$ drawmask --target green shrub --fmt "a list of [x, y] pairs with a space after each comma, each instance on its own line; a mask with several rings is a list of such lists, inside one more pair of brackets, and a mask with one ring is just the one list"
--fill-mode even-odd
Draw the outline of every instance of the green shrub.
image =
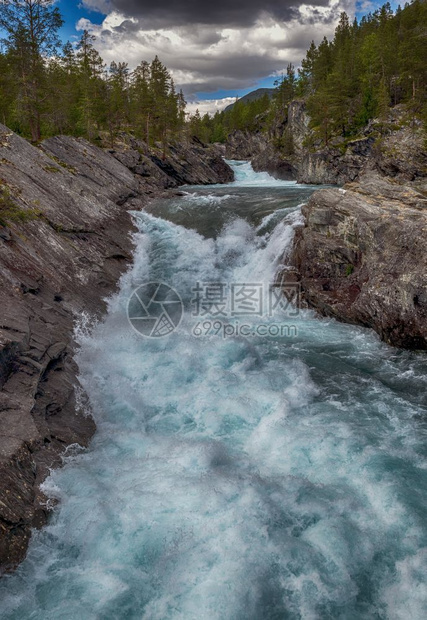
[[6, 226], [8, 222], [25, 222], [33, 220], [37, 218], [40, 214], [34, 209], [23, 209], [17, 205], [11, 196], [9, 188], [3, 185], [0, 185], [0, 225]]

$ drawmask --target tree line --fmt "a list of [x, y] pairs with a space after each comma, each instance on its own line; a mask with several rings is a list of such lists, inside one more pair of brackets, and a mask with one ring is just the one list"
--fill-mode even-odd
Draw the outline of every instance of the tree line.
[[326, 144], [333, 135], [349, 136], [355, 133], [372, 119], [386, 117], [389, 107], [401, 103], [407, 104], [412, 114], [423, 118], [427, 112], [427, 4], [425, 0], [415, 0], [402, 9], [398, 7], [394, 14], [388, 2], [376, 11], [351, 24], [346, 14], [342, 13], [332, 41], [325, 39], [317, 47], [312, 43], [302, 64], [295, 90], [296, 94], [307, 99], [308, 110], [315, 133]]
[[212, 116], [208, 114], [201, 116], [198, 110], [192, 115], [189, 121], [189, 131], [203, 142], [218, 142], [222, 143], [226, 141], [229, 134], [237, 130], [256, 131], [259, 127], [260, 118], [266, 114], [270, 109], [270, 98], [266, 93], [262, 97], [248, 102], [236, 100], [236, 101], [229, 110], [222, 111], [218, 111]]
[[152, 144], [160, 140], [164, 145], [185, 125], [185, 104], [183, 92], [177, 92], [170, 73], [157, 57], [150, 63], [143, 61], [131, 72], [125, 62], [113, 62], [107, 67], [94, 46], [95, 37], [85, 30], [76, 46], [68, 42], [63, 47], [57, 34], [64, 21], [53, 0], [2, 0], [0, 7], [0, 27], [5, 34], [0, 55], [0, 121], [18, 133], [36, 142], [45, 137], [60, 134], [67, 134], [96, 140], [102, 132], [107, 132], [112, 143], [121, 131], [128, 131]]
[[297, 97], [306, 100], [315, 142], [327, 144], [333, 136], [353, 136], [373, 118], [385, 117], [390, 106], [404, 102], [412, 116], [427, 119], [427, 0], [416, 0], [393, 12], [389, 3], [351, 24], [346, 13], [342, 13], [332, 41], [325, 37], [318, 46], [312, 42], [298, 70], [291, 64], [279, 80], [272, 100], [267, 96], [247, 102], [237, 101], [230, 110], [202, 117], [197, 111], [186, 123], [184, 95], [176, 90], [170, 73], [157, 57], [150, 63], [144, 61], [131, 72], [125, 62], [112, 62], [107, 68], [95, 47], [95, 37], [85, 30], [76, 46], [68, 43], [62, 47], [58, 32], [64, 21], [54, 0], [0, 0], [0, 28], [5, 34], [0, 52], [0, 121], [18, 133], [36, 142], [45, 137], [63, 133], [95, 140], [106, 132], [112, 144], [121, 131], [130, 132], [152, 144], [160, 141], [164, 146], [184, 128], [204, 142], [224, 142], [235, 129], [269, 131], [286, 120], [288, 104]]
[[415, 0], [394, 12], [388, 2], [379, 9], [351, 23], [347, 14], [343, 11], [331, 42], [325, 37], [317, 46], [312, 42], [298, 71], [289, 63], [286, 72], [277, 82], [273, 99], [254, 113], [253, 103], [235, 105], [231, 111], [217, 114], [212, 118], [204, 118], [203, 135], [210, 136], [210, 140], [224, 139], [232, 129], [261, 130], [269, 131], [274, 127], [286, 120], [289, 103], [297, 97], [306, 100], [315, 142], [327, 144], [333, 136], [353, 136], [372, 119], [386, 117], [390, 107], [402, 103], [407, 106], [409, 114], [424, 121], [427, 126], [427, 0]]

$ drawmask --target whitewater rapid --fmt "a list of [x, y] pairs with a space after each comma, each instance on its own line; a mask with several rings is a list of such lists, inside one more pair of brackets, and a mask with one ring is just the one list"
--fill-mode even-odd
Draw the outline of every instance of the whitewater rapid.
[[[121, 280], [119, 293], [110, 300], [106, 320], [90, 328], [82, 322], [78, 328], [80, 380], [90, 399], [98, 430], [88, 451], [70, 450], [64, 469], [54, 471], [43, 486], [48, 497], [60, 499], [48, 526], [33, 536], [27, 559], [15, 574], [0, 580], [1, 618], [14, 619], [256, 620], [273, 619], [422, 619], [427, 617], [426, 454], [427, 356], [391, 349], [368, 330], [318, 318], [308, 311], [296, 313], [292, 306], [268, 316], [270, 285], [285, 268], [295, 226], [301, 222], [300, 205], [313, 189], [275, 180], [265, 173], [255, 174], [248, 163], [234, 162], [236, 183], [208, 188], [184, 188], [188, 195], [154, 204], [148, 213], [134, 214], [138, 225], [133, 265]], [[297, 329], [283, 336], [226, 335], [223, 329], [199, 335], [194, 326], [220, 319], [195, 313], [194, 292], [197, 283], [259, 286], [263, 311], [247, 318], [221, 314], [221, 326], [245, 321], [251, 326], [290, 325]], [[134, 290], [148, 281], [172, 285], [184, 302], [184, 315], [177, 329], [163, 339], [140, 336], [129, 324], [126, 305]]]

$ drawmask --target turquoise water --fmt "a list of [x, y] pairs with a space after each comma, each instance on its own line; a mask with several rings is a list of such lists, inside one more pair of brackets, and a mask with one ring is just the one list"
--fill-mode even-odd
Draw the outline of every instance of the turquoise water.
[[[301, 219], [299, 207], [313, 189], [255, 174], [248, 164], [234, 162], [238, 180], [228, 186], [185, 188], [186, 196], [154, 204], [150, 213], [137, 213], [138, 226], [134, 264], [122, 279], [120, 291], [110, 302], [107, 319], [90, 330], [83, 324], [78, 327], [80, 378], [90, 397], [99, 429], [88, 451], [70, 450], [66, 467], [53, 473], [44, 486], [47, 494], [61, 500], [48, 527], [34, 535], [27, 558], [16, 573], [0, 581], [2, 619], [163, 619], [196, 620], [325, 619], [424, 619], [427, 615], [426, 455], [427, 355], [395, 350], [380, 342], [373, 332], [287, 309], [271, 316], [221, 317], [221, 328], [194, 336], [195, 325], [216, 322], [219, 317], [193, 316], [195, 283], [260, 284], [265, 308], [277, 270], [283, 270], [295, 227]], [[131, 291], [147, 281], [162, 281], [174, 287], [183, 299], [186, 314], [178, 328], [166, 338], [142, 338], [130, 326], [125, 312]], [[290, 325], [295, 329], [283, 336], [224, 335], [224, 325], [233, 326], [238, 320], [252, 326]]]

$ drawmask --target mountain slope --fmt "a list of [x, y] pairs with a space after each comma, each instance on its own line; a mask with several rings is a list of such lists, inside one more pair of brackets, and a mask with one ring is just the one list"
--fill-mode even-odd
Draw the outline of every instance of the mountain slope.
[[[260, 88], [247, 94], [236, 100], [240, 103], [248, 103], [262, 98], [266, 93], [271, 99], [276, 89], [270, 88]], [[226, 107], [224, 111], [226, 112], [232, 109], [235, 104], [233, 103]]]

